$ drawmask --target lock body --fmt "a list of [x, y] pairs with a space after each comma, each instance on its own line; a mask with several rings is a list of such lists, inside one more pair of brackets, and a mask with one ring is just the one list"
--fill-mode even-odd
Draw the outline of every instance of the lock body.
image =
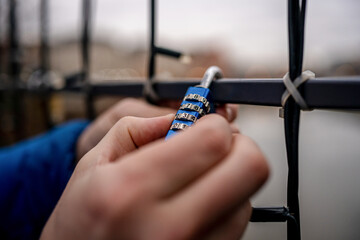
[[187, 91], [179, 109], [175, 116], [175, 118], [172, 123], [170, 129], [167, 134], [165, 139], [168, 139], [179, 131], [184, 130], [194, 124], [198, 119], [207, 114], [215, 112], [215, 108], [211, 94], [209, 88], [212, 82], [217, 79], [222, 77], [222, 73], [221, 69], [215, 66], [210, 66], [206, 71], [200, 84], [194, 87], [189, 87]]
[[207, 88], [197, 86], [195, 87], [189, 87], [181, 104], [180, 108], [177, 112], [169, 130], [166, 136], [166, 139], [170, 138], [172, 135], [176, 134], [179, 130], [183, 130], [189, 127], [193, 124], [200, 118], [205, 115], [209, 113], [214, 113], [215, 109], [212, 98], [210, 90]]

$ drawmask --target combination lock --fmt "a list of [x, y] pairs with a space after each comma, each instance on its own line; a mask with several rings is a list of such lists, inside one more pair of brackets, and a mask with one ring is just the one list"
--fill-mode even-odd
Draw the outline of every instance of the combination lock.
[[215, 108], [211, 94], [209, 88], [212, 82], [217, 79], [222, 77], [222, 71], [217, 66], [212, 66], [207, 69], [200, 84], [194, 87], [189, 87], [187, 91], [179, 109], [176, 114], [169, 131], [168, 132], [165, 139], [168, 139], [178, 131], [183, 130], [189, 127], [193, 124], [200, 118], [206, 114], [215, 112]]

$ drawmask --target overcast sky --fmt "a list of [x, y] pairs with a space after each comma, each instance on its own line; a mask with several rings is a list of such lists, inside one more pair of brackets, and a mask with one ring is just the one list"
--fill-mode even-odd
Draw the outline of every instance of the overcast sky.
[[[228, 59], [235, 62], [256, 62], [270, 65], [274, 63], [286, 64], [287, 60], [287, 0], [184, 0], [180, 1], [170, 0], [158, 0], [158, 29], [157, 40], [160, 45], [192, 53], [191, 52], [199, 48], [205, 50], [211, 47], [215, 47], [223, 51]], [[305, 55], [305, 65], [324, 64], [330, 63], [336, 59], [344, 60], [360, 59], [360, 0], [310, 0], [308, 4], [306, 24]], [[95, 5], [95, 14], [93, 36], [97, 39], [103, 40], [115, 45], [125, 45], [130, 49], [148, 46], [148, 29], [149, 21], [148, 0], [96, 0]], [[79, 36], [81, 11], [81, 0], [49, 0], [51, 16], [51, 39], [53, 43], [62, 41], [67, 38], [74, 38]], [[39, 0], [26, 0], [26, 4], [33, 6], [31, 11], [27, 10], [22, 16], [22, 37], [29, 43], [38, 37], [37, 7]], [[25, 1], [19, 1], [21, 6]]]

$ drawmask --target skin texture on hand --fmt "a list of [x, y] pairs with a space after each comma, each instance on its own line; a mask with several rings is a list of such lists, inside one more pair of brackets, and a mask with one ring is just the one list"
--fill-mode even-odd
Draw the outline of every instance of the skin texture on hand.
[[77, 159], [80, 160], [85, 154], [99, 143], [99, 142], [105, 135], [115, 124], [119, 120], [126, 116], [143, 117], [153, 117], [166, 115], [171, 113], [175, 113], [174, 109], [164, 107], [160, 107], [149, 104], [142, 100], [131, 98], [127, 98], [122, 100], [102, 114], [83, 132], [78, 141], [77, 148]]
[[161, 138], [168, 132], [174, 114], [153, 118], [144, 118], [126, 117], [117, 122], [100, 142], [80, 160], [63, 194], [45, 227], [41, 239], [118, 239], [135, 240], [150, 239], [169, 240], [192, 239], [240, 239], [251, 213], [249, 199], [264, 183], [268, 175], [268, 168], [264, 158], [257, 146], [247, 137], [240, 134], [233, 134], [230, 124], [225, 119], [216, 114], [203, 117], [191, 128], [166, 141]]
[[[81, 159], [86, 153], [96, 146], [109, 130], [114, 126], [116, 122], [124, 117], [128, 116], [139, 117], [143, 117], [147, 118], [152, 117], [163, 116], [171, 113], [175, 113], [178, 107], [176, 102], [164, 102], [162, 107], [149, 104], [142, 100], [131, 98], [127, 98], [122, 100], [118, 103], [109, 109], [95, 120], [80, 136], [77, 145], [77, 161]], [[221, 106], [217, 108], [217, 113], [223, 116], [230, 122], [231, 122], [236, 118], [237, 114], [237, 105], [231, 104], [227, 104]], [[174, 108], [172, 108], [163, 106], [170, 106]], [[236, 129], [234, 126], [234, 132]]]

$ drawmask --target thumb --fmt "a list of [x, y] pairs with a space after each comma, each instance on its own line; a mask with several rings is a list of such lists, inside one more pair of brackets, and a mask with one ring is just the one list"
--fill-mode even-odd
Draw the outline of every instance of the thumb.
[[134, 150], [141, 146], [165, 136], [170, 127], [170, 125], [174, 117], [174, 114], [169, 114], [164, 116], [151, 118], [125, 117], [118, 121], [93, 150], [98, 151], [99, 161], [102, 163], [113, 161]]

